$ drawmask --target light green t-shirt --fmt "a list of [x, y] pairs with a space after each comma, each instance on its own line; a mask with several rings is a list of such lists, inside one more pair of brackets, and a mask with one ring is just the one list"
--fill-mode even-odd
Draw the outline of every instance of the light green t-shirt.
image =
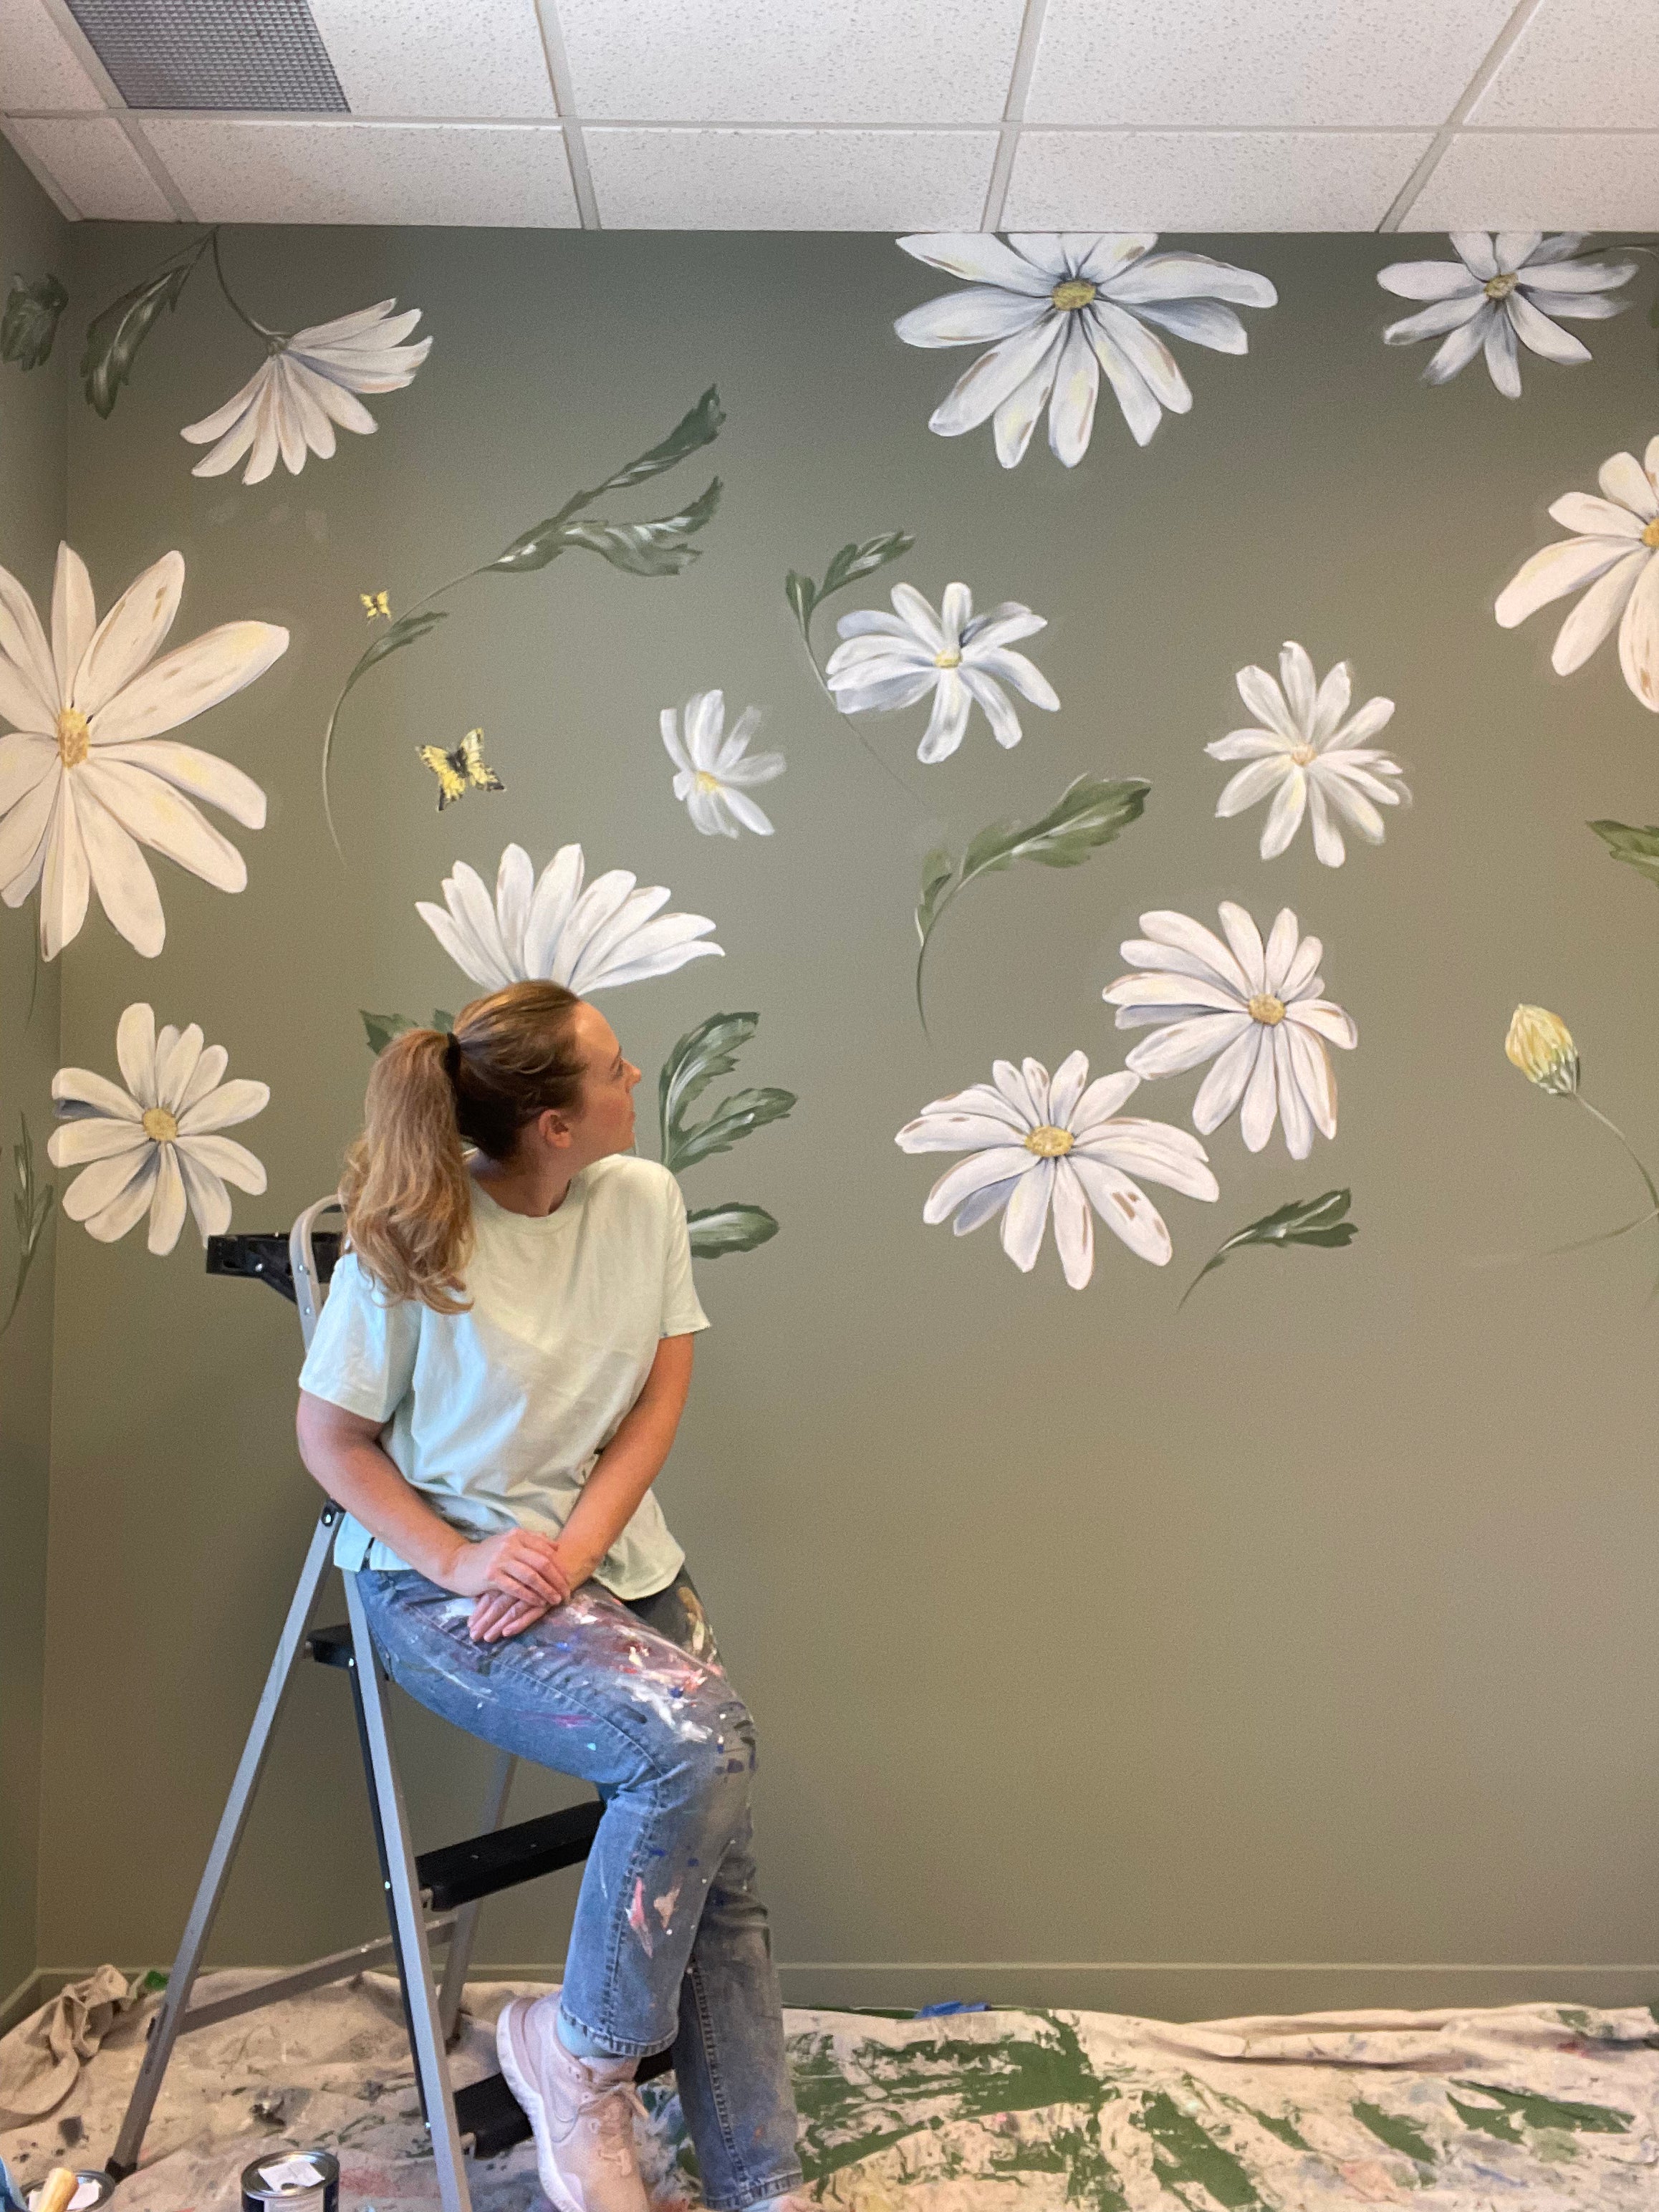
[[[504, 1210], [475, 1183], [472, 1198], [475, 1243], [464, 1281], [470, 1310], [444, 1316], [414, 1300], [390, 1302], [349, 1252], [340, 1257], [299, 1381], [303, 1390], [385, 1425], [380, 1442], [401, 1474], [449, 1524], [477, 1539], [517, 1527], [557, 1535], [599, 1455], [641, 1395], [661, 1339], [708, 1327], [694, 1286], [684, 1204], [676, 1178], [660, 1165], [630, 1155], [611, 1155], [581, 1171], [553, 1214], [537, 1218]], [[641, 1598], [667, 1587], [684, 1560], [650, 1489], [595, 1573], [617, 1597]], [[343, 1568], [400, 1569], [405, 1563], [348, 1516], [336, 1540], [336, 1562]]]

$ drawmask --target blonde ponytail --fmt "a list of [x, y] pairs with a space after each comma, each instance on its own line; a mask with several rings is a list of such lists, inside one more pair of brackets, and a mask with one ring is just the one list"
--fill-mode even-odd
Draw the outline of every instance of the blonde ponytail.
[[405, 1031], [383, 1049], [371, 1074], [366, 1097], [364, 1129], [347, 1153], [340, 1191], [349, 1243], [364, 1269], [393, 1300], [416, 1299], [442, 1315], [465, 1311], [464, 1272], [472, 1245], [471, 1179], [465, 1158], [468, 1145], [498, 1160], [510, 1157], [521, 1128], [544, 1110], [572, 1111], [579, 1103], [583, 1066], [574, 1053], [570, 1021], [580, 999], [559, 984], [532, 981], [514, 984], [463, 1008], [451, 1036], [432, 1028]]

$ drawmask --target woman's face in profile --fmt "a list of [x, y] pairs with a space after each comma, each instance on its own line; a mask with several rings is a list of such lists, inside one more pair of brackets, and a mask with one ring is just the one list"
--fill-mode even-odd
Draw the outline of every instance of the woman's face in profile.
[[586, 1163], [632, 1148], [636, 1124], [632, 1095], [642, 1072], [626, 1059], [610, 1024], [598, 1009], [584, 1000], [573, 1018], [574, 1035], [585, 1065], [579, 1110], [568, 1123], [575, 1147]]

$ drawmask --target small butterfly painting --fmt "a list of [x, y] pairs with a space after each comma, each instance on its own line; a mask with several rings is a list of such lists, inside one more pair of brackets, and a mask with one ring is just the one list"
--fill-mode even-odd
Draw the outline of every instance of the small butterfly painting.
[[374, 593], [360, 593], [359, 597], [368, 620], [372, 621], [377, 618], [392, 619], [387, 591], [382, 590]]
[[439, 812], [473, 788], [499, 792], [506, 788], [500, 779], [484, 762], [482, 754], [482, 728], [474, 728], [465, 734], [459, 745], [449, 750], [436, 745], [422, 745], [416, 748], [420, 758], [439, 780], [438, 809]]

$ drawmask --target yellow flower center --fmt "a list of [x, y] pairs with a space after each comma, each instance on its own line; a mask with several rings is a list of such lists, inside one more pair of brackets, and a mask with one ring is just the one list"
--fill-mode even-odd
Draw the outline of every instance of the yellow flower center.
[[56, 722], [56, 735], [61, 760], [64, 767], [70, 768], [85, 762], [89, 748], [89, 726], [86, 717], [73, 708], [65, 708], [58, 714]]
[[934, 666], [942, 669], [953, 669], [962, 665], [963, 654], [959, 649], [948, 649], [935, 655]]
[[1097, 288], [1092, 282], [1080, 278], [1072, 278], [1058, 283], [1050, 294], [1053, 305], [1060, 311], [1077, 311], [1089, 306], [1097, 295]]
[[1641, 544], [1650, 550], [1659, 550], [1659, 518], [1646, 525], [1641, 534]]
[[695, 777], [695, 787], [702, 793], [711, 793], [718, 791], [720, 787], [718, 779], [708, 771], [699, 771]]
[[179, 1130], [178, 1120], [168, 1109], [157, 1106], [148, 1109], [142, 1117], [142, 1126], [146, 1135], [157, 1143], [173, 1142], [177, 1137]]
[[1312, 763], [1317, 757], [1316, 748], [1310, 744], [1303, 744], [1292, 749], [1289, 757], [1292, 763], [1301, 767], [1305, 767]]
[[1505, 299], [1513, 292], [1520, 280], [1516, 273], [1506, 273], [1495, 276], [1486, 283], [1483, 289], [1487, 299], [1497, 301]]
[[1251, 996], [1248, 1003], [1248, 1012], [1255, 1021], [1267, 1026], [1277, 1026], [1285, 1019], [1285, 1009], [1281, 999], [1266, 993]]
[[1071, 1132], [1054, 1125], [1041, 1125], [1032, 1129], [1024, 1140], [1024, 1148], [1042, 1158], [1054, 1158], [1065, 1155], [1073, 1148], [1074, 1139]]

